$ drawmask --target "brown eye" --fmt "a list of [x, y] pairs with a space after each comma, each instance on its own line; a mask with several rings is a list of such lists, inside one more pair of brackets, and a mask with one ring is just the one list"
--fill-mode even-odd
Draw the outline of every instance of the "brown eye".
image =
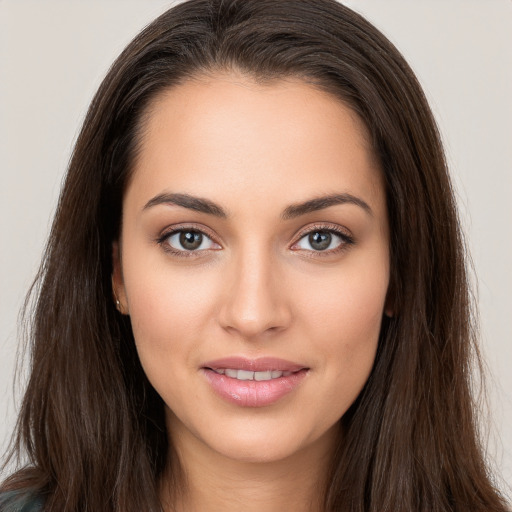
[[198, 249], [201, 245], [203, 239], [203, 235], [201, 233], [192, 231], [182, 231], [179, 236], [179, 241], [182, 247], [187, 250], [193, 250]]
[[213, 242], [207, 235], [197, 230], [185, 229], [177, 230], [168, 235], [163, 238], [162, 242], [169, 246], [173, 251], [180, 252], [190, 252], [218, 248], [218, 245]]

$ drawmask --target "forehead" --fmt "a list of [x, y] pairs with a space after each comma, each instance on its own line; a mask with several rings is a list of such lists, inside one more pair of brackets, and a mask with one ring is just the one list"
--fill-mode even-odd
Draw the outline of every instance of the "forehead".
[[153, 100], [146, 113], [142, 138], [133, 176], [127, 194], [140, 203], [163, 191], [182, 192], [212, 198], [227, 205], [236, 200], [274, 203], [291, 202], [313, 195], [335, 192], [349, 192], [372, 196], [382, 196], [382, 177], [370, 146], [366, 127], [352, 109], [332, 95], [297, 79], [281, 79], [262, 84], [238, 74], [221, 74], [190, 80], [164, 91]]

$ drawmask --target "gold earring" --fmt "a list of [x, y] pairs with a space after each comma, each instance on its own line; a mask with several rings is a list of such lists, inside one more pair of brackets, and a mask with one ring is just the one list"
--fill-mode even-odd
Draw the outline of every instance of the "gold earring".
[[112, 277], [112, 288], [113, 296], [116, 307], [117, 310], [121, 313], [123, 313], [120, 301], [119, 300], [116, 293], [113, 280], [113, 275]]

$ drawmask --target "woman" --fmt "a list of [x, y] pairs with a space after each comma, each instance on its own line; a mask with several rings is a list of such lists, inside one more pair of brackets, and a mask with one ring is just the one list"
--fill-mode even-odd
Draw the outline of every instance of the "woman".
[[334, 1], [274, 0], [216, 1], [192, 0], [167, 11], [129, 45], [109, 72], [92, 103], [73, 154], [41, 272], [33, 330], [33, 366], [20, 417], [16, 451], [26, 450], [31, 464], [4, 482], [3, 507], [53, 511], [102, 510], [214, 510], [395, 511], [505, 511], [505, 503], [490, 481], [477, 438], [468, 379], [470, 357], [474, 353], [463, 250], [449, 179], [434, 121], [414, 75], [394, 47], [368, 22]]

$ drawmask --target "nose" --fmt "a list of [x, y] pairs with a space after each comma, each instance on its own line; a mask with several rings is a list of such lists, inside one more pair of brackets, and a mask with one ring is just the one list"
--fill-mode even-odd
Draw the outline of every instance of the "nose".
[[282, 274], [275, 258], [267, 252], [256, 248], [252, 249], [248, 248], [234, 256], [224, 274], [225, 278], [223, 285], [223, 297], [219, 315], [219, 322], [224, 329], [245, 339], [252, 340], [285, 330], [290, 324], [292, 316], [290, 305], [286, 288], [283, 284]]

